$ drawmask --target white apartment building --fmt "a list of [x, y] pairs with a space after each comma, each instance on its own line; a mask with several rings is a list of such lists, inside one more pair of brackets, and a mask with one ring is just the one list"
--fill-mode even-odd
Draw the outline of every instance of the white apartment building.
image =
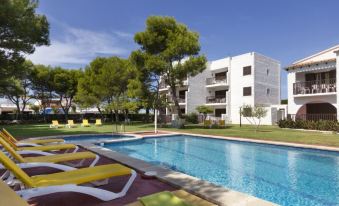
[[338, 103], [339, 97], [337, 94], [338, 83], [336, 80], [339, 74], [336, 70], [339, 68], [339, 45], [338, 45], [325, 50], [295, 62], [286, 68], [285, 69], [288, 73], [288, 112], [292, 118], [315, 120], [321, 119], [334, 120], [338, 119]]
[[[207, 68], [201, 73], [193, 77], [188, 77], [182, 86], [176, 91], [179, 98], [179, 103], [183, 113], [197, 112], [196, 107], [202, 105], [206, 105], [211, 106], [214, 110], [212, 117], [225, 119], [227, 122], [236, 124], [240, 122], [244, 123], [248, 123], [245, 118], [240, 118], [240, 110], [243, 105], [258, 105], [265, 106], [268, 111], [266, 118], [265, 117], [262, 124], [272, 124], [276, 123], [279, 106], [273, 106], [280, 104], [280, 64], [278, 61], [255, 52], [249, 53], [208, 62]], [[168, 115], [172, 114], [176, 111], [172, 105], [162, 111]], [[161, 93], [170, 94], [170, 89], [163, 83], [160, 91]]]

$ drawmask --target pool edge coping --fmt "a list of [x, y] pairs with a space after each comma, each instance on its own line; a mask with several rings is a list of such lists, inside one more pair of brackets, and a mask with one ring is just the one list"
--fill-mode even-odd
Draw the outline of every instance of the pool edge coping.
[[[159, 130], [158, 131], [163, 133], [161, 134], [151, 134], [143, 135], [142, 133], [130, 132], [116, 133], [119, 134], [134, 135], [136, 138], [132, 140], [135, 140], [143, 138], [148, 138], [156, 136], [178, 135], [185, 135], [205, 137], [217, 139], [231, 140], [234, 141], [247, 142], [254, 143], [267, 144], [279, 146], [285, 146], [297, 148], [312, 149], [327, 151], [339, 152], [339, 147], [326, 146], [297, 143], [286, 142], [274, 141], [266, 140], [252, 139], [240, 137], [221, 136], [219, 135], [200, 134], [184, 132], [175, 132], [164, 130]], [[111, 133], [105, 133], [89, 134], [83, 133], [85, 134], [77, 134], [71, 135], [73, 134], [65, 135], [56, 135], [46, 136], [36, 137], [26, 138], [29, 139], [39, 139], [58, 138], [62, 138], [68, 136], [76, 136], [97, 135], [102, 135], [113, 134]]]
[[[339, 147], [324, 146], [318, 145], [314, 145], [295, 143], [288, 142], [272, 141], [267, 140], [251, 139], [239, 137], [222, 136], [216, 135], [201, 134], [182, 132], [177, 132], [165, 131], [169, 133], [167, 135], [187, 135], [200, 137], [204, 137], [216, 139], [221, 139], [235, 141], [246, 142], [253, 143], [266, 144], [278, 146], [284, 146], [298, 148], [311, 149], [327, 151], [339, 152]], [[149, 135], [143, 136], [147, 138], [157, 136], [164, 136], [166, 135], [165, 134], [158, 135], [154, 134], [153, 135]], [[165, 132], [164, 130], [161, 132]]]
[[[129, 156], [113, 150], [107, 149], [103, 147], [89, 143], [84, 143], [79, 145], [90, 151], [94, 152], [107, 158], [112, 159], [122, 164], [132, 168], [142, 173], [148, 171], [156, 171], [157, 173], [156, 178], [162, 181], [175, 187], [181, 188], [193, 194], [201, 197], [206, 200], [218, 205], [225, 206], [237, 206], [241, 205], [246, 206], [255, 206], [259, 205], [266, 206], [274, 206], [278, 205], [278, 204], [267, 201], [251, 195], [236, 191], [231, 189], [216, 185], [207, 181], [191, 176], [187, 174], [159, 166], [150, 164], [145, 161], [135, 158]], [[222, 194], [217, 197], [214, 195], [216, 192], [220, 193]]]

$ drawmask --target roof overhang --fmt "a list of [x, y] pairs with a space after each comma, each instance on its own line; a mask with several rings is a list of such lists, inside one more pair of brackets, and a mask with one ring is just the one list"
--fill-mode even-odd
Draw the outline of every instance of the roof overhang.
[[[336, 58], [332, 58], [334, 59], [329, 59], [317, 61], [309, 62], [302, 64], [293, 64], [290, 66], [284, 68], [286, 71], [293, 70], [300, 68], [309, 66], [319, 64], [333, 62], [337, 61], [336, 60]], [[334, 51], [338, 53], [339, 53], [339, 49], [338, 51]]]

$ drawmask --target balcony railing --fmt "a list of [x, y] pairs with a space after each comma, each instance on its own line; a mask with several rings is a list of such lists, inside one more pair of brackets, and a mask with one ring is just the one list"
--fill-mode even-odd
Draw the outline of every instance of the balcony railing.
[[[160, 89], [165, 89], [169, 86], [163, 81], [161, 83], [160, 81], [159, 88]], [[183, 80], [182, 82], [182, 86], [187, 86], [188, 84], [188, 80]], [[181, 86], [179, 84], [176, 86]]]
[[[186, 101], [186, 99], [184, 95], [179, 95], [179, 97], [177, 97], [178, 101], [178, 103], [185, 103]], [[174, 101], [172, 97], [167, 97], [167, 102], [172, 103], [174, 103]]]
[[312, 94], [325, 93], [336, 92], [336, 79], [323, 79], [325, 80], [308, 81], [302, 82], [298, 82], [293, 84], [293, 93], [294, 95], [303, 94]]
[[168, 85], [164, 82], [160, 82], [159, 87], [159, 89], [166, 89]]
[[218, 96], [218, 95], [216, 96], [210, 96], [206, 97], [206, 102], [207, 104], [216, 103], [226, 103], [226, 96], [220, 96], [222, 95]]
[[227, 83], [227, 79], [225, 78], [216, 78], [212, 77], [214, 78], [206, 78], [206, 85], [221, 84], [225, 84]]

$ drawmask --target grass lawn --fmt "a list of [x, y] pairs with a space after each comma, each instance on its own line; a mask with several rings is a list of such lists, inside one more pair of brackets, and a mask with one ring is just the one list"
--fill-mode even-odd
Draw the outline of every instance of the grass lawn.
[[[330, 146], [339, 147], [339, 135], [335, 134], [325, 134], [317, 132], [308, 132], [291, 130], [278, 128], [277, 126], [262, 126], [258, 132], [255, 132], [253, 127], [247, 126], [240, 127], [237, 125], [231, 125], [221, 129], [206, 129], [198, 125], [187, 125], [185, 129], [159, 128], [160, 130], [164, 130], [189, 133], [200, 134], [219, 135], [223, 136], [240, 137], [245, 138], [267, 140], [289, 142], [308, 144]], [[21, 138], [68, 134], [66, 135], [90, 133], [92, 134], [99, 133], [107, 133], [115, 131], [115, 125], [106, 124], [101, 127], [97, 127], [93, 126], [84, 128], [79, 126], [76, 128], [68, 128], [50, 129], [48, 124], [33, 124], [29, 125], [19, 125], [3, 126], [11, 132], [17, 137]], [[153, 124], [133, 124], [125, 127], [126, 132], [135, 131], [149, 131], [153, 130]], [[119, 131], [122, 131], [119, 126]]]

